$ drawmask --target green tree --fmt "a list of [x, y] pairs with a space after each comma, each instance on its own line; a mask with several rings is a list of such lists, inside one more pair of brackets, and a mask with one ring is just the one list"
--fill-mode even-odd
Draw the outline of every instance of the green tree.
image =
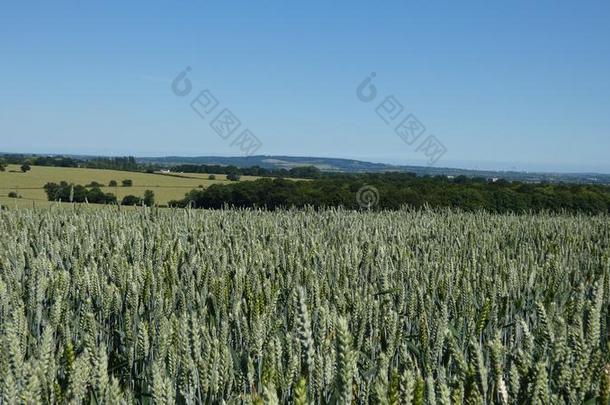
[[143, 199], [140, 197], [132, 195], [126, 195], [122, 200], [121, 205], [133, 206], [136, 205], [142, 205]]
[[240, 175], [237, 173], [231, 173], [227, 174], [226, 178], [231, 181], [239, 181], [240, 179]]
[[110, 193], [105, 193], [98, 187], [93, 187], [87, 194], [86, 198], [89, 203], [106, 204], [116, 203], [117, 201], [116, 197]]
[[133, 181], [130, 179], [124, 179], [126, 180], [122, 180], [122, 186], [125, 187], [131, 187], [133, 185]]
[[21, 170], [23, 173], [27, 173], [26, 172], [31, 170], [31, 165], [30, 167], [29, 163], [25, 163], [21, 165]]
[[117, 187], [118, 185], [117, 181], [115, 180], [111, 180], [109, 183], [109, 187]]
[[143, 198], [144, 205], [151, 207], [152, 206], [155, 204], [155, 199], [154, 192], [151, 190], [146, 190], [144, 193], [144, 200]]

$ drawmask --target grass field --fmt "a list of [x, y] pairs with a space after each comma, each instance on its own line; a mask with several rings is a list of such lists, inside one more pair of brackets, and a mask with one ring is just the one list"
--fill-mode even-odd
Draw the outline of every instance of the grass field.
[[[104, 185], [103, 191], [115, 194], [120, 201], [126, 195], [131, 195], [143, 196], [145, 189], [154, 191], [157, 204], [165, 204], [169, 201], [183, 198], [185, 193], [200, 186], [204, 188], [214, 184], [229, 183], [225, 175], [217, 174], [215, 180], [208, 180], [209, 174], [182, 174], [174, 173], [170, 175], [95, 169], [50, 167], [32, 166], [32, 170], [26, 173], [21, 172], [18, 165], [9, 165], [5, 172], [0, 172], [0, 204], [9, 206], [28, 207], [49, 205], [43, 186], [49, 182], [55, 182], [66, 181], [71, 183], [85, 185], [95, 181]], [[120, 184], [123, 179], [130, 179], [134, 182], [132, 187], [121, 187]], [[16, 199], [7, 197], [12, 190], [23, 198]], [[107, 187], [111, 180], [117, 181], [119, 187]], [[252, 180], [257, 178], [250, 176], [242, 176], [241, 180]]]

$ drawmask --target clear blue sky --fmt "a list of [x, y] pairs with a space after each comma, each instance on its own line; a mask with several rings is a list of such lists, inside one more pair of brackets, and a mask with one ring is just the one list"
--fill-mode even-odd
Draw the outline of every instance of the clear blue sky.
[[[402, 1], [372, 2], [344, 1], [279, 1], [117, 2], [4, 2], [0, 7], [0, 151], [13, 152], [158, 155], [239, 155], [240, 151], [218, 136], [188, 105], [197, 90], [210, 89], [224, 108], [228, 108], [264, 143], [258, 153], [356, 158], [397, 163], [422, 163], [425, 157], [401, 140], [375, 113], [376, 101], [367, 105], [356, 98], [356, 87], [371, 71], [377, 74], [374, 83], [381, 97], [392, 94], [446, 146], [447, 152], [436, 165], [463, 167], [610, 171], [610, 2], [606, 1], [554, 1], [470, 2]], [[188, 65], [194, 93], [181, 99], [171, 92], [171, 80]]]

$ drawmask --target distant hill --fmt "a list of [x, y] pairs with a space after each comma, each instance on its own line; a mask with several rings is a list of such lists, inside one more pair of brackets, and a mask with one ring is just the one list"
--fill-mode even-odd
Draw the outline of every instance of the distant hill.
[[[191, 164], [233, 166], [243, 168], [257, 166], [267, 169], [288, 169], [306, 166], [314, 166], [325, 172], [354, 173], [411, 172], [421, 176], [460, 176], [504, 179], [510, 181], [563, 183], [603, 184], [610, 185], [610, 174], [594, 173], [574, 173], [478, 170], [443, 167], [436, 167], [409, 165], [395, 165], [383, 163], [374, 163], [360, 160], [336, 158], [286, 156], [279, 155], [257, 155], [259, 156], [241, 157], [199, 156], [194, 157], [176, 156], [154, 157], [137, 157], [129, 159], [140, 164], [152, 164], [166, 167], [184, 164]], [[104, 156], [56, 154], [13, 154], [0, 152], [0, 157], [17, 156], [23, 159], [38, 156], [59, 156], [88, 161], [104, 158]]]
[[210, 156], [188, 157], [175, 156], [159, 157], [144, 157], [136, 158], [138, 163], [153, 163], [168, 166], [180, 164], [214, 164], [241, 167], [248, 167], [257, 166], [269, 169], [277, 169], [281, 168], [288, 169], [301, 166], [314, 166], [323, 171], [332, 172], [360, 173], [367, 172], [374, 173], [394, 171], [399, 172], [410, 172], [418, 175], [443, 176], [457, 176], [464, 175], [470, 177], [500, 178], [512, 181], [537, 182], [561, 182], [599, 184], [610, 184], [610, 175], [597, 173], [564, 173], [474, 170], [443, 167], [436, 167], [401, 165], [394, 165], [382, 163], [373, 163], [359, 160], [335, 158], [303, 157], [273, 155], [269, 156], [260, 155], [247, 157], [226, 157]]

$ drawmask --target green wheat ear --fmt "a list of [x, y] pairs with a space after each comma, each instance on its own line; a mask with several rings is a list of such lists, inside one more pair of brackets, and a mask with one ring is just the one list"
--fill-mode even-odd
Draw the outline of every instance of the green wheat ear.
[[279, 403], [275, 386], [272, 384], [269, 385], [264, 387], [263, 392], [264, 403], [270, 405], [278, 405]]
[[607, 364], [604, 369], [600, 376], [599, 391], [599, 402], [602, 404], [610, 404], [610, 364]]
[[295, 387], [294, 392], [294, 405], [308, 405], [307, 394], [307, 381], [305, 377], [300, 377]]
[[337, 322], [337, 350], [337, 384], [336, 382], [338, 398], [341, 404], [351, 404], [352, 400], [353, 366], [353, 354], [351, 346], [351, 336], [349, 332], [347, 322], [345, 318], [339, 318]]
[[303, 363], [306, 367], [305, 373], [308, 374], [312, 373], [314, 369], [314, 356], [315, 352], [314, 345], [313, 336], [311, 328], [311, 323], [309, 313], [307, 306], [307, 297], [305, 289], [303, 287], [299, 287], [297, 291], [298, 297], [298, 310], [296, 323], [297, 327], [298, 338], [301, 345], [301, 350], [303, 361]]
[[420, 377], [418, 377], [415, 383], [414, 393], [413, 404], [416, 405], [423, 405], [425, 400], [425, 380]]

